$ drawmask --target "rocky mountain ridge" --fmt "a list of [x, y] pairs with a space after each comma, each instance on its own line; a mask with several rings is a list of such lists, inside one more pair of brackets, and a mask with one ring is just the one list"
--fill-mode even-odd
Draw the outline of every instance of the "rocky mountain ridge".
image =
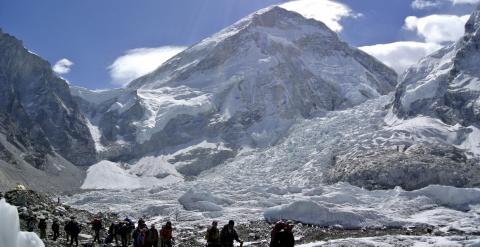
[[[54, 178], [50, 182], [46, 179], [39, 183], [49, 188], [66, 186], [70, 178], [72, 186], [77, 186], [83, 173], [71, 163], [79, 166], [92, 164], [96, 159], [93, 143], [84, 118], [70, 94], [69, 86], [65, 81], [54, 74], [49, 63], [34, 54], [23, 47], [22, 42], [0, 30], [0, 142], [1, 186], [11, 186], [12, 180], [29, 184], [36, 184], [35, 175], [43, 178], [50, 177]], [[70, 176], [64, 179], [60, 176]]]

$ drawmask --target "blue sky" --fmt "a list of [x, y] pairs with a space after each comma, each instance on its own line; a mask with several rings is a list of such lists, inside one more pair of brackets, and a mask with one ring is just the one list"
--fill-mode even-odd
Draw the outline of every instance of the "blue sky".
[[[0, 0], [0, 26], [4, 31], [14, 35], [23, 41], [25, 46], [47, 60], [53, 65], [59, 61], [55, 69], [72, 84], [94, 89], [117, 87], [134, 77], [147, 72], [172, 55], [229, 25], [256, 10], [275, 4], [281, 4], [302, 14], [327, 22], [329, 26], [336, 30], [342, 39], [354, 46], [360, 47], [400, 71], [417, 59], [419, 54], [428, 53], [461, 36], [463, 22], [479, 0], [299, 0], [295, 1], [275, 0], [94, 0]], [[398, 58], [399, 54], [406, 57], [401, 63]]]

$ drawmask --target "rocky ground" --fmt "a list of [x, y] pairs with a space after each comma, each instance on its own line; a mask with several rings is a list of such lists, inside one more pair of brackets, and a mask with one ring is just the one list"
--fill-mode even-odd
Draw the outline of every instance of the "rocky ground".
[[[48, 219], [48, 239], [44, 241], [47, 247], [53, 247], [66, 246], [65, 234], [62, 231], [60, 237], [55, 243], [51, 238], [50, 226], [53, 219], [58, 219], [61, 223], [61, 229], [63, 229], [64, 222], [68, 221], [71, 216], [75, 216], [82, 225], [82, 232], [80, 236], [80, 246], [90, 246], [93, 232], [88, 224], [92, 220], [95, 215], [86, 211], [76, 209], [64, 204], [58, 204], [54, 195], [43, 194], [28, 190], [18, 191], [10, 191], [5, 193], [6, 201], [18, 207], [21, 223], [22, 230], [26, 231], [26, 221], [29, 217], [34, 216], [38, 217], [43, 216]], [[338, 226], [326, 227], [318, 227], [299, 223], [295, 223], [294, 230], [297, 244], [313, 242], [321, 240], [325, 241], [338, 239], [393, 235], [432, 236], [466, 235], [465, 233], [456, 231], [448, 232], [442, 232], [428, 225], [418, 226], [411, 228], [376, 228], [354, 229], [344, 229]], [[264, 221], [252, 221], [247, 224], [242, 224], [236, 227], [241, 239], [245, 241], [245, 246], [268, 246], [271, 225]], [[176, 246], [183, 247], [197, 247], [204, 246], [203, 237], [207, 226], [203, 225], [194, 225], [188, 228], [175, 229], [174, 234], [176, 238]], [[98, 214], [102, 217], [104, 226], [107, 227], [119, 217], [110, 213]], [[105, 228], [103, 234], [107, 233]], [[480, 235], [479, 233], [473, 235]]]

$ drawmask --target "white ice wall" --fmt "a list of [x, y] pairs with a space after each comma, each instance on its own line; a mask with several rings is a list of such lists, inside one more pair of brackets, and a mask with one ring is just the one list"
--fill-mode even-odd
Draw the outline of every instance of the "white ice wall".
[[27, 232], [21, 232], [20, 230], [19, 217], [18, 213], [17, 208], [9, 204], [3, 198], [0, 202], [0, 245], [3, 247], [45, 247], [44, 243], [43, 243], [35, 233]]

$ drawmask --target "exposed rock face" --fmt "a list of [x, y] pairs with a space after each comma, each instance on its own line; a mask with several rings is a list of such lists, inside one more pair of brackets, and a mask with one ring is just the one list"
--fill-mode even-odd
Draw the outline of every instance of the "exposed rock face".
[[465, 36], [457, 42], [421, 60], [419, 64], [409, 69], [405, 74], [396, 92], [393, 110], [396, 115], [402, 118], [409, 118], [414, 117], [420, 114], [439, 118], [446, 123], [453, 125], [458, 123], [464, 126], [474, 125], [478, 125], [480, 120], [480, 7], [472, 15], [465, 26]]
[[78, 108], [70, 93], [68, 84], [54, 74], [48, 62], [25, 49], [20, 41], [0, 30], [0, 174], [1, 180], [0, 187], [10, 187], [16, 182], [21, 182], [33, 186], [43, 186], [38, 190], [63, 188], [67, 190], [80, 185], [84, 173], [73, 165], [88, 165], [94, 163], [96, 159], [96, 155], [93, 142], [85, 120]]
[[[53, 151], [57, 152], [68, 160], [78, 165], [87, 165], [95, 162], [95, 152], [92, 140], [84, 119], [70, 94], [69, 87], [65, 81], [55, 76], [48, 63], [36, 55], [31, 53], [23, 47], [20, 41], [6, 33], [0, 32], [0, 112], [4, 125], [4, 129], [11, 140], [15, 139], [20, 144], [29, 147], [41, 156]], [[31, 161], [38, 167], [42, 162], [36, 158]]]
[[408, 190], [415, 190], [433, 184], [447, 185], [461, 187], [480, 186], [480, 166], [478, 166], [479, 160], [471, 159], [467, 159], [463, 151], [448, 145], [437, 143], [438, 144], [424, 143], [422, 144], [416, 144], [407, 148], [403, 146], [397, 146], [390, 149], [369, 150], [371, 151], [351, 156], [347, 156], [338, 160], [333, 169], [329, 172], [328, 177], [329, 182], [345, 181], [357, 186], [369, 189], [391, 189], [398, 186]]
[[177, 158], [181, 164], [183, 159], [191, 160], [196, 154], [203, 158], [188, 165], [178, 166], [179, 171], [186, 175], [195, 175], [203, 170], [221, 163], [232, 156], [240, 146], [264, 147], [275, 143], [297, 119], [310, 118], [326, 111], [346, 109], [394, 90], [397, 78], [395, 72], [367, 54], [340, 41], [336, 33], [330, 30], [322, 23], [278, 7], [273, 7], [254, 13], [222, 31], [202, 41], [177, 55], [153, 72], [130, 83], [127, 88], [107, 91], [91, 91], [79, 88], [72, 88], [72, 92], [80, 103], [81, 108], [101, 137], [96, 141], [101, 158], [128, 162], [143, 156], [176, 152], [179, 148], [204, 141], [215, 143], [223, 143], [234, 151], [225, 151], [198, 150], [189, 157]]

